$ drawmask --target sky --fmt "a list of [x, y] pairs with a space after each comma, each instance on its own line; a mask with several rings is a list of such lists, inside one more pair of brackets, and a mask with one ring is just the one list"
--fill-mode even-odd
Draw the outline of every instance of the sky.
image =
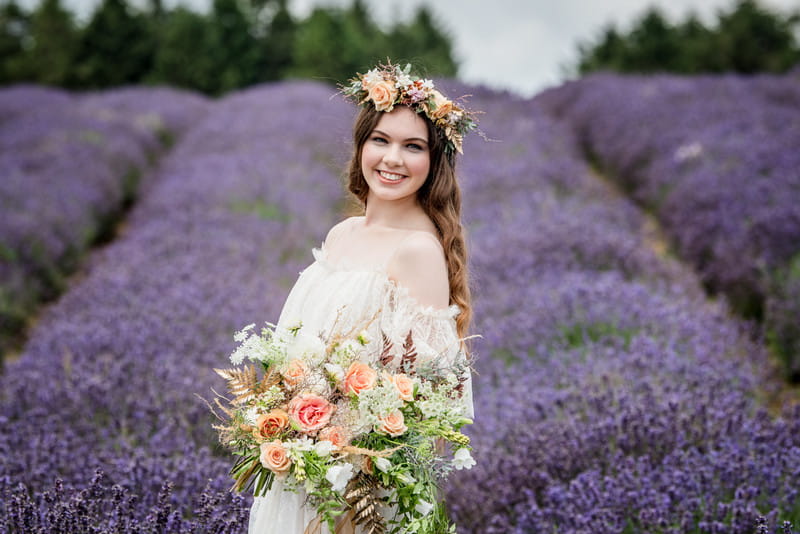
[[[524, 96], [530, 96], [565, 79], [564, 68], [576, 62], [578, 42], [593, 41], [607, 24], [614, 23], [618, 28], [627, 29], [649, 5], [657, 5], [672, 21], [681, 20], [692, 10], [705, 22], [714, 21], [716, 12], [734, 5], [732, 0], [588, 0], [364, 0], [378, 24], [390, 25], [397, 20], [408, 20], [420, 4], [428, 5], [442, 26], [452, 37], [460, 77], [465, 81], [508, 90]], [[289, 0], [290, 10], [300, 18], [309, 14], [315, 5], [349, 6], [352, 0]], [[81, 18], [85, 19], [99, 0], [63, 0], [66, 5]], [[761, 5], [784, 13], [800, 9], [800, 0], [760, 0]], [[164, 0], [165, 7], [180, 3], [198, 11], [207, 11], [211, 0]], [[27, 8], [37, 4], [39, 0], [19, 0]], [[131, 0], [136, 6], [145, 0]]]

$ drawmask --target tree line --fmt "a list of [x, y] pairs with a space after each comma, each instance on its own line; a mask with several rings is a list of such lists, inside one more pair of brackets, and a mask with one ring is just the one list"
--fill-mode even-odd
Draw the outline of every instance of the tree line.
[[785, 72], [800, 62], [800, 44], [796, 33], [800, 22], [800, 11], [783, 14], [767, 9], [754, 0], [740, 0], [728, 9], [718, 11], [716, 21], [707, 26], [694, 14], [690, 14], [681, 22], [672, 25], [657, 8], [649, 8], [626, 33], [613, 24], [606, 26], [595, 41], [580, 44], [576, 71], [582, 74], [598, 70], [644, 73], [664, 71], [687, 74], [729, 72], [749, 73], [762, 72]]
[[150, 0], [146, 9], [135, 10], [124, 0], [102, 0], [84, 25], [76, 24], [74, 15], [58, 0], [43, 0], [29, 13], [14, 0], [10, 0], [0, 8], [0, 83], [31, 82], [77, 89], [96, 89], [129, 84], [164, 84], [193, 89], [212, 95], [262, 82], [298, 77], [316, 77], [339, 83], [387, 58], [412, 61], [428, 76], [455, 76], [457, 68], [449, 35], [436, 21], [428, 8], [420, 6], [410, 18], [383, 29], [374, 21], [362, 0], [356, 0], [347, 8], [317, 7], [304, 19], [297, 20], [290, 12], [287, 0], [214, 0], [208, 13], [198, 13], [183, 7], [166, 10], [160, 0]]

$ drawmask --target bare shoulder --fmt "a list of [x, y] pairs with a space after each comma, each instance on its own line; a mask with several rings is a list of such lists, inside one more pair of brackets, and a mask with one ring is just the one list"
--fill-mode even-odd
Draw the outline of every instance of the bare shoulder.
[[349, 217], [334, 225], [327, 234], [325, 241], [326, 246], [329, 246], [349, 233], [356, 225], [360, 223], [363, 217]]
[[403, 240], [392, 257], [387, 268], [389, 277], [399, 285], [408, 289], [410, 295], [416, 299], [422, 306], [432, 306], [436, 308], [446, 308], [449, 304], [449, 283], [447, 265], [443, 249], [438, 239], [429, 232], [417, 231], [412, 233]]

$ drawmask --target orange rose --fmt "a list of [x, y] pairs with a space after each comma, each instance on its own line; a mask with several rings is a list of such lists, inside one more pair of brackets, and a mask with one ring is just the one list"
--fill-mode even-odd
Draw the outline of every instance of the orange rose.
[[275, 409], [266, 414], [260, 414], [257, 419], [256, 422], [257, 431], [259, 436], [266, 439], [274, 437], [282, 431], [288, 424], [288, 414], [283, 410]]
[[449, 100], [445, 97], [438, 91], [434, 90], [432, 93], [436, 107], [436, 109], [432, 111], [431, 116], [432, 119], [436, 120], [444, 117], [454, 109], [453, 102]]
[[373, 388], [377, 379], [377, 373], [367, 365], [361, 362], [356, 361], [351, 364], [346, 373], [343, 384], [345, 394], [353, 393], [357, 395], [362, 391]]
[[375, 83], [369, 87], [367, 99], [372, 100], [377, 111], [391, 111], [393, 108], [394, 102], [397, 96], [397, 91], [392, 82], [383, 80]]
[[324, 398], [318, 395], [311, 393], [303, 393], [293, 398], [289, 404], [289, 415], [294, 422], [300, 427], [301, 431], [307, 433], [316, 431], [322, 428], [328, 424], [335, 408], [335, 407]]
[[279, 440], [267, 443], [262, 443], [260, 447], [260, 460], [263, 466], [269, 469], [278, 476], [286, 475], [291, 467], [291, 460], [288, 455], [286, 449]]
[[335, 447], [340, 448], [349, 444], [349, 437], [346, 430], [339, 426], [330, 426], [321, 430], [318, 436], [318, 440], [322, 441], [326, 440], [331, 442]]
[[289, 362], [287, 370], [283, 373], [284, 381], [288, 386], [293, 387], [302, 382], [305, 378], [308, 372], [308, 365], [302, 360], [298, 359], [294, 359]]
[[398, 392], [398, 396], [405, 401], [413, 401], [414, 385], [413, 380], [406, 375], [402, 373], [392, 375], [385, 371], [383, 373], [383, 378], [394, 386]]
[[399, 436], [406, 432], [408, 429], [404, 422], [404, 417], [401, 411], [397, 411], [385, 417], [380, 418], [380, 424], [378, 431], [382, 432], [390, 436], [395, 437]]

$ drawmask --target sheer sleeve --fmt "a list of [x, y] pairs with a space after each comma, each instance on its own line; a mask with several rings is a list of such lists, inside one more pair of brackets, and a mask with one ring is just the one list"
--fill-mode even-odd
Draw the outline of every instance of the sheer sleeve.
[[462, 346], [462, 341], [458, 336], [455, 318], [461, 312], [456, 304], [443, 309], [422, 306], [409, 294], [407, 289], [388, 279], [389, 286], [385, 294], [380, 321], [380, 328], [392, 344], [394, 360], [398, 363], [403, 351], [403, 347], [410, 331], [419, 359], [424, 362], [433, 362], [436, 366], [452, 369], [461, 383], [462, 398], [464, 402], [464, 414], [470, 418], [474, 418], [474, 409], [472, 397], [472, 382], [469, 362]]

